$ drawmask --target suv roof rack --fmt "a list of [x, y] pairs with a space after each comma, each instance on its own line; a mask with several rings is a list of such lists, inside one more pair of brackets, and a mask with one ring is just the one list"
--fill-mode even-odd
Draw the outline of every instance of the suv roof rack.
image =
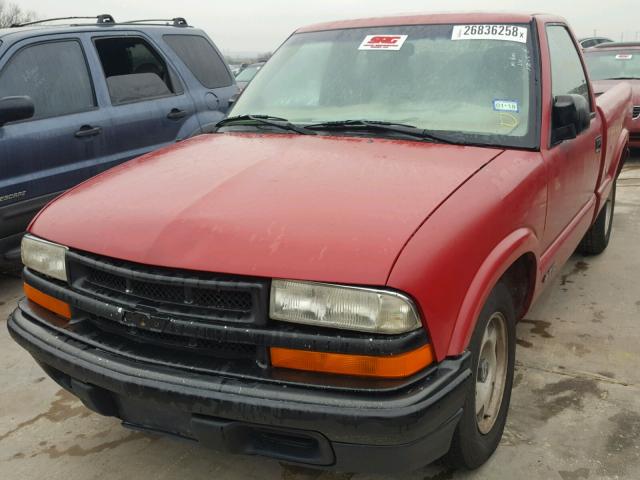
[[39, 24], [55, 21], [68, 20], [81, 20], [96, 19], [96, 24], [103, 25], [158, 25], [158, 24], [177, 27], [189, 27], [188, 23], [184, 17], [177, 17], [169, 19], [154, 19], [132, 20], [121, 22], [116, 22], [112, 15], [106, 14], [95, 16], [75, 16], [51, 18], [44, 19], [17, 24], [12, 24], [10, 28], [15, 28]]
[[177, 17], [169, 19], [154, 19], [132, 20], [121, 22], [121, 24], [153, 24], [158, 22], [162, 23], [166, 25], [172, 25], [178, 27], [185, 27], [189, 26], [185, 18], [181, 17]]
[[60, 17], [43, 19], [34, 21], [16, 24], [12, 24], [10, 28], [15, 28], [39, 24], [54, 21], [66, 20], [87, 19], [96, 19], [96, 24], [114, 24], [116, 23], [112, 15], [106, 14], [95, 16], [80, 16]]

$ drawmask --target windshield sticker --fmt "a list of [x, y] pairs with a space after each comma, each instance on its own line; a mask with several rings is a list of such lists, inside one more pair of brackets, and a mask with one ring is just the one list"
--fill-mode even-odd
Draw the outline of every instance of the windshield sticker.
[[513, 25], [486, 25], [455, 25], [453, 29], [451, 40], [500, 40], [517, 42], [526, 44], [528, 31], [526, 27], [522, 27]]
[[498, 99], [493, 100], [493, 107], [494, 111], [502, 112], [506, 112], [519, 113], [519, 106], [518, 101]]
[[633, 57], [633, 55], [629, 54], [619, 54], [614, 57], [618, 60], [631, 60]]
[[359, 50], [376, 50], [399, 51], [409, 35], [367, 35], [359, 47]]

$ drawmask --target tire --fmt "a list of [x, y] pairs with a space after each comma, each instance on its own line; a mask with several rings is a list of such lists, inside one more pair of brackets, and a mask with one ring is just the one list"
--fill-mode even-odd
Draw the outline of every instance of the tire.
[[[507, 286], [503, 283], [499, 283], [492, 292], [483, 308], [470, 342], [471, 362], [473, 378], [468, 391], [460, 421], [455, 430], [447, 460], [452, 466], [470, 469], [478, 468], [488, 460], [497, 448], [501, 439], [506, 421], [510, 402], [515, 360], [515, 311], [512, 297]], [[486, 352], [485, 333], [488, 325], [497, 321], [503, 323], [505, 344], [502, 358], [504, 362], [502, 377], [503, 384], [499, 398], [494, 386], [500, 381], [500, 371], [494, 376], [487, 374], [485, 355], [481, 350]], [[492, 385], [489, 389], [493, 391], [489, 408], [479, 410], [484, 413], [495, 413], [489, 416], [476, 414], [478, 398], [482, 399], [487, 390], [482, 385]], [[483, 362], [479, 362], [482, 354]], [[487, 381], [494, 378], [493, 382]]]
[[586, 255], [596, 255], [601, 253], [607, 248], [612, 234], [616, 195], [616, 184], [614, 180], [613, 186], [605, 205], [598, 215], [595, 222], [586, 233], [578, 248], [579, 253]]

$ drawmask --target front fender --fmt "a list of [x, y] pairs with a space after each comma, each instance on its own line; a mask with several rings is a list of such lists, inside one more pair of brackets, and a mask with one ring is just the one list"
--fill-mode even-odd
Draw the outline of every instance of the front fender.
[[533, 253], [537, 260], [540, 253], [539, 237], [545, 226], [547, 194], [547, 171], [539, 152], [507, 151], [490, 162], [450, 196], [424, 223], [409, 240], [401, 252], [388, 277], [387, 285], [411, 295], [417, 302], [437, 360], [462, 353], [466, 348], [480, 310], [492, 287], [517, 258], [526, 253]]
[[[447, 352], [447, 356], [455, 356], [461, 354], [467, 348], [477, 320], [486, 301], [492, 290], [511, 265], [525, 254], [534, 253], [536, 259], [536, 267], [539, 263], [538, 257], [535, 253], [539, 245], [539, 241], [533, 230], [526, 228], [519, 228], [501, 241], [488, 256], [477, 272], [469, 287], [457, 317]], [[535, 269], [534, 286], [538, 281], [537, 268]]]

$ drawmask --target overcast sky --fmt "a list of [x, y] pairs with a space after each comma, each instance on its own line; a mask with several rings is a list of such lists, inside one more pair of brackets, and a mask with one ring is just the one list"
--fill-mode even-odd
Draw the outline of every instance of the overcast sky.
[[133, 19], [185, 17], [190, 24], [204, 29], [225, 53], [268, 51], [275, 49], [294, 29], [303, 25], [336, 19], [353, 18], [404, 13], [450, 11], [486, 11], [543, 12], [561, 15], [568, 19], [578, 36], [591, 36], [596, 29], [598, 34], [620, 40], [622, 33], [625, 40], [633, 40], [640, 35], [640, 0], [522, 0], [518, 2], [505, 0], [317, 0], [183, 0], [177, 1], [143, 0], [12, 0], [23, 8], [36, 11], [39, 15], [47, 17], [110, 13], [119, 21]]

